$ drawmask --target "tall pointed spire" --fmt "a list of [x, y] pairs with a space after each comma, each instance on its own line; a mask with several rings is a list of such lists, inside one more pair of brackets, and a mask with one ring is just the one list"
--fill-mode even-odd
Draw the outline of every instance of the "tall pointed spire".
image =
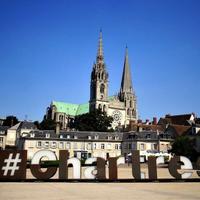
[[97, 59], [97, 63], [102, 62], [103, 62], [103, 58], [104, 60], [103, 55], [103, 45], [102, 34], [102, 30], [100, 29], [99, 39], [98, 46]]
[[132, 81], [131, 76], [129, 63], [128, 58], [128, 49], [126, 45], [125, 57], [124, 64], [124, 65], [122, 78], [121, 83], [120, 93], [133, 93]]

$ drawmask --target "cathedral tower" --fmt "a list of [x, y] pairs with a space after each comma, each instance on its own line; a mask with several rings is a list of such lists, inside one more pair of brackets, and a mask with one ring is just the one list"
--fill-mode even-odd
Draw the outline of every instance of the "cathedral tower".
[[123, 71], [121, 83], [121, 86], [119, 94], [119, 98], [121, 102], [124, 102], [124, 106], [126, 110], [126, 116], [127, 122], [130, 120], [137, 120], [137, 113], [136, 102], [136, 98], [134, 90], [132, 85], [132, 81], [131, 76], [129, 63], [128, 58], [128, 48], [126, 47], [125, 57]]
[[91, 75], [90, 90], [90, 112], [95, 110], [96, 109], [100, 109], [103, 111], [107, 112], [108, 108], [108, 74], [106, 70], [106, 66], [104, 62], [103, 47], [102, 35], [102, 31], [100, 31], [98, 46], [98, 50], [96, 59], [96, 63], [93, 64], [93, 67]]

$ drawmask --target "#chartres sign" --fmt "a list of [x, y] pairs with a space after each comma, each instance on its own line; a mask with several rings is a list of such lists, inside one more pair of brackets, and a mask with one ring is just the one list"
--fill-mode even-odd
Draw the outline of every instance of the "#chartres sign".
[[[77, 158], [69, 158], [69, 154], [67, 150], [59, 150], [59, 162], [58, 166], [51, 166], [47, 167], [45, 171], [41, 169], [41, 161], [43, 157], [47, 158], [52, 161], [58, 161], [55, 153], [49, 150], [40, 150], [34, 154], [30, 163], [30, 170], [32, 174], [35, 179], [30, 180], [42, 180], [46, 181], [55, 175], [58, 169], [58, 180], [68, 180], [68, 166], [70, 163], [73, 167], [73, 179], [78, 180], [84, 180], [81, 177], [81, 161]], [[27, 162], [27, 150], [17, 150], [13, 151], [9, 150], [0, 150], [0, 181], [15, 181], [26, 180]], [[86, 166], [84, 170], [84, 174], [85, 180], [105, 180], [110, 181], [121, 180], [123, 179], [118, 179], [118, 166], [125, 163], [124, 157], [112, 157], [108, 158], [107, 162], [102, 158], [98, 157], [96, 158], [88, 158], [85, 162]], [[168, 168], [170, 175], [176, 179], [186, 179], [191, 178], [193, 171], [193, 167], [191, 161], [187, 158], [183, 156], [174, 156], [169, 162]], [[130, 177], [130, 180], [140, 180], [145, 178], [145, 173], [141, 171], [140, 162], [140, 158], [139, 151], [132, 151], [132, 177]], [[158, 157], [148, 156], [148, 180], [158, 180], [157, 173], [157, 165], [164, 164], [164, 157]], [[196, 164], [198, 178], [200, 175], [200, 157]], [[106, 163], [108, 166], [108, 179], [106, 179]], [[182, 169], [182, 173], [179, 172], [179, 169]]]

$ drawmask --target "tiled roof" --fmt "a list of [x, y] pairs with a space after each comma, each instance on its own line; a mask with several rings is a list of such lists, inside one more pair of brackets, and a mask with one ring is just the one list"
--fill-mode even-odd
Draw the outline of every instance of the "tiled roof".
[[9, 127], [10, 126], [0, 126], [0, 131], [6, 131]]
[[169, 125], [166, 131], [167, 132], [175, 134], [174, 135], [174, 137], [184, 135], [186, 135], [191, 128], [191, 126], [177, 125]]
[[191, 118], [192, 114], [185, 114], [181, 115], [166, 115], [166, 117], [165, 118], [161, 118], [158, 123], [159, 124], [163, 125], [164, 124], [169, 124], [184, 125], [188, 125], [190, 124], [189, 121]]
[[135, 139], [140, 140], [148, 139], [151, 140], [156, 140], [158, 138], [157, 133], [158, 132], [152, 131], [142, 131], [140, 132], [128, 132], [124, 133], [123, 138], [123, 140], [137, 140]]
[[20, 127], [18, 128], [23, 129], [37, 129], [36, 125], [32, 122], [24, 121], [23, 120], [20, 124]]
[[56, 134], [54, 130], [36, 130], [32, 131], [23, 138], [31, 138], [31, 135], [35, 134], [34, 135], [35, 138], [46, 138], [47, 134], [48, 134], [48, 138], [53, 139], [59, 139], [57, 138], [68, 140], [73, 140], [73, 139], [78, 141], [79, 140], [100, 140], [118, 141], [122, 141], [123, 135], [123, 133], [115, 132], [95, 132], [77, 131], [61, 131], [59, 135]]
[[20, 127], [20, 123], [22, 122], [20, 122], [10, 128], [8, 129], [12, 130], [16, 130]]
[[7, 129], [9, 129], [9, 126], [0, 126], [0, 134], [4, 134], [2, 135], [6, 134]]

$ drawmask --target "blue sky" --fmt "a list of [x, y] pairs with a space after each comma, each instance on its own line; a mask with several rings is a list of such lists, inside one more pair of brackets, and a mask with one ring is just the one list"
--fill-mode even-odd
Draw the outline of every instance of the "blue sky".
[[0, 84], [1, 88], [0, 103], [0, 116], [15, 115], [20, 119], [25, 119], [26, 114], [29, 120], [41, 120], [47, 107], [52, 100], [63, 101], [73, 103], [81, 103], [88, 102], [89, 96], [90, 73], [96, 56], [98, 36], [101, 27], [103, 31], [104, 54], [109, 76], [109, 95], [115, 94], [119, 91], [126, 44], [129, 50], [129, 60], [131, 67], [133, 83], [138, 100], [139, 117], [143, 119], [163, 116], [168, 113], [178, 114], [195, 112], [199, 117], [200, 113], [200, 84], [199, 80], [200, 74], [200, 1], [196, 0], [105, 0], [98, 1], [94, 0], [27, 0], [23, 1], [9, 0], [0, 0]]

